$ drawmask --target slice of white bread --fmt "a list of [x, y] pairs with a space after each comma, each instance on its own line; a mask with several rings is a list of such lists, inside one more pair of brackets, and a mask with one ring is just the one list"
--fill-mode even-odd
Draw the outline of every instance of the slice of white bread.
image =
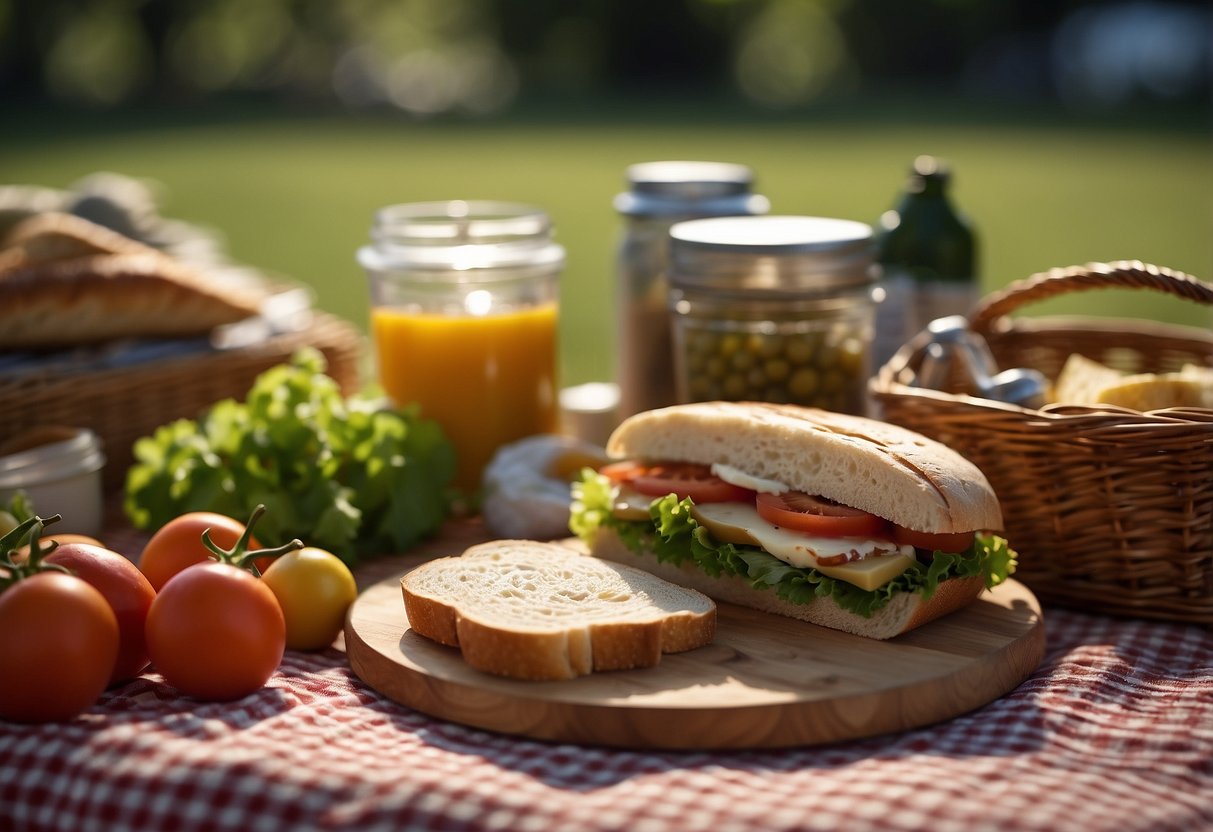
[[907, 429], [866, 418], [789, 405], [737, 402], [707, 402], [675, 406], [641, 413], [624, 421], [609, 438], [606, 451], [610, 457], [726, 464], [753, 476], [778, 481], [792, 488], [870, 512], [914, 531], [937, 533], [1001, 530], [1003, 521], [998, 500], [985, 476], [974, 464], [946, 446]]
[[590, 544], [590, 554], [619, 564], [643, 569], [660, 578], [703, 593], [717, 600], [792, 618], [865, 637], [880, 640], [889, 639], [971, 604], [985, 588], [981, 576], [943, 581], [929, 600], [924, 600], [919, 594], [899, 593], [883, 608], [867, 618], [840, 608], [831, 598], [817, 598], [806, 604], [794, 604], [780, 599], [772, 589], [754, 589], [745, 579], [735, 576], [710, 576], [690, 561], [677, 564], [659, 562], [652, 554], [637, 554], [628, 549], [614, 531], [600, 526]]
[[400, 579], [409, 627], [421, 636], [461, 650], [464, 660], [476, 670], [526, 680], [563, 680], [598, 671], [651, 667], [658, 663], [663, 653], [681, 652], [706, 645], [715, 637], [716, 608], [712, 600], [699, 592], [671, 584], [646, 571], [599, 560], [558, 544], [524, 540], [502, 540], [473, 546], [459, 556], [438, 559], [422, 564]]

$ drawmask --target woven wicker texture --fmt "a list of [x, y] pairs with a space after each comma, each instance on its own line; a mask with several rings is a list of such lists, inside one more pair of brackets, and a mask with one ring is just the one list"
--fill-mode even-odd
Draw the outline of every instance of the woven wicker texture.
[[258, 374], [289, 359], [296, 349], [311, 345], [326, 355], [329, 373], [348, 395], [358, 389], [361, 335], [349, 322], [324, 314], [316, 314], [309, 328], [273, 337], [252, 346], [153, 362], [133, 367], [66, 376], [46, 374], [0, 379], [0, 437], [41, 425], [53, 424], [89, 428], [100, 437], [108, 460], [102, 477], [107, 491], [121, 488], [133, 459], [131, 449], [136, 439], [152, 433], [159, 426], [179, 418], [196, 418], [211, 404], [225, 398], [243, 399]]
[[[1043, 600], [1092, 611], [1146, 618], [1213, 624], [1213, 410], [1176, 408], [1145, 413], [1120, 408], [1054, 405], [1032, 410], [967, 395], [954, 377], [945, 391], [909, 386], [928, 339], [923, 334], [906, 345], [876, 374], [869, 388], [881, 417], [942, 441], [970, 458], [988, 477], [1002, 503], [1007, 536], [1021, 556], [1017, 576]], [[985, 298], [969, 316], [970, 328], [986, 337], [1000, 367], [1030, 367], [1054, 379], [1072, 352], [1127, 372], [1174, 372], [1186, 364], [1213, 365], [1213, 332], [1146, 322], [1051, 317], [1013, 319], [1010, 314], [1026, 304], [1068, 293], [1124, 287], [1154, 291], [1213, 306], [1213, 286], [1181, 273], [1134, 261], [1059, 268], [1015, 283]]]

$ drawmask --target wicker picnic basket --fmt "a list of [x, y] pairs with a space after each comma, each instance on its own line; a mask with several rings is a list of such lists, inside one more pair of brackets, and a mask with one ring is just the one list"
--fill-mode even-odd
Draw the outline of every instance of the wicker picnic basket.
[[102, 482], [109, 493], [121, 487], [132, 460], [132, 447], [136, 439], [152, 433], [159, 426], [179, 418], [196, 418], [211, 404], [225, 398], [243, 399], [257, 375], [275, 365], [289, 360], [296, 350], [306, 345], [317, 348], [326, 356], [328, 374], [337, 380], [346, 395], [358, 390], [362, 335], [351, 323], [324, 313], [315, 313], [309, 326], [244, 347], [198, 353], [131, 366], [70, 375], [45, 373], [0, 379], [0, 438], [37, 426], [51, 424], [90, 428], [101, 438], [107, 459]]
[[[1016, 576], [1045, 601], [1094, 612], [1213, 625], [1213, 409], [1175, 408], [1144, 413], [1115, 407], [1051, 405], [1035, 410], [966, 395], [955, 377], [945, 391], [913, 387], [910, 381], [922, 358], [927, 337], [921, 336], [907, 344], [877, 372], [870, 385], [874, 405], [885, 420], [905, 426], [952, 446], [979, 466], [993, 485], [1003, 508], [1007, 536], [1020, 556]], [[1151, 322], [1065, 317], [1009, 318], [1020, 306], [1063, 294], [1098, 289], [1146, 289], [1213, 306], [1213, 286], [1178, 272], [1133, 261], [1060, 268], [1020, 281], [986, 297], [969, 315], [969, 327], [986, 338], [1000, 367], [1030, 367], [1054, 380], [1071, 352], [1128, 372], [1172, 372], [1186, 364], [1213, 365], [1213, 332]]]

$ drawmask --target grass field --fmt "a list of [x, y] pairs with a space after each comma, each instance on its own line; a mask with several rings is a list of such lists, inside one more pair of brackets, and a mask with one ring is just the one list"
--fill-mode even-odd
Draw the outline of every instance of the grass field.
[[[613, 251], [621, 225], [610, 204], [629, 163], [666, 158], [729, 160], [751, 164], [776, 213], [823, 215], [873, 221], [892, 204], [911, 158], [928, 151], [953, 163], [955, 199], [980, 229], [983, 289], [990, 290], [1043, 269], [1095, 260], [1140, 259], [1213, 279], [1213, 156], [1203, 115], [1163, 127], [1148, 118], [1080, 119], [1051, 114], [955, 109], [933, 115], [912, 109], [852, 110], [801, 118], [734, 118], [674, 106], [639, 112], [584, 112], [565, 118], [550, 114], [502, 122], [422, 124], [391, 120], [225, 112], [213, 118], [182, 112], [147, 113], [124, 119], [29, 113], [9, 118], [0, 136], [0, 182], [63, 186], [94, 170], [111, 170], [159, 181], [165, 188], [164, 213], [220, 229], [235, 258], [312, 285], [321, 306], [366, 328], [366, 282], [354, 260], [377, 206], [404, 201], [486, 198], [531, 202], [549, 210], [569, 257], [562, 284], [561, 348], [565, 384], [607, 378], [613, 373]], [[1170, 298], [1102, 292], [1032, 306], [1030, 313], [1142, 316], [1199, 326], [1211, 324], [1210, 311]]]

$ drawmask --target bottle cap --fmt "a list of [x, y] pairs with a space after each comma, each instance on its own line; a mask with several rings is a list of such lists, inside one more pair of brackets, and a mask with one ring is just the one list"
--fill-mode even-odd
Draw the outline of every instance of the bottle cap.
[[616, 210], [627, 216], [681, 217], [751, 214], [762, 214], [769, 210], [769, 202], [765, 197], [751, 193], [754, 177], [751, 168], [740, 164], [698, 161], [659, 161], [635, 164], [628, 167], [626, 175], [630, 190], [617, 195], [614, 201]]

